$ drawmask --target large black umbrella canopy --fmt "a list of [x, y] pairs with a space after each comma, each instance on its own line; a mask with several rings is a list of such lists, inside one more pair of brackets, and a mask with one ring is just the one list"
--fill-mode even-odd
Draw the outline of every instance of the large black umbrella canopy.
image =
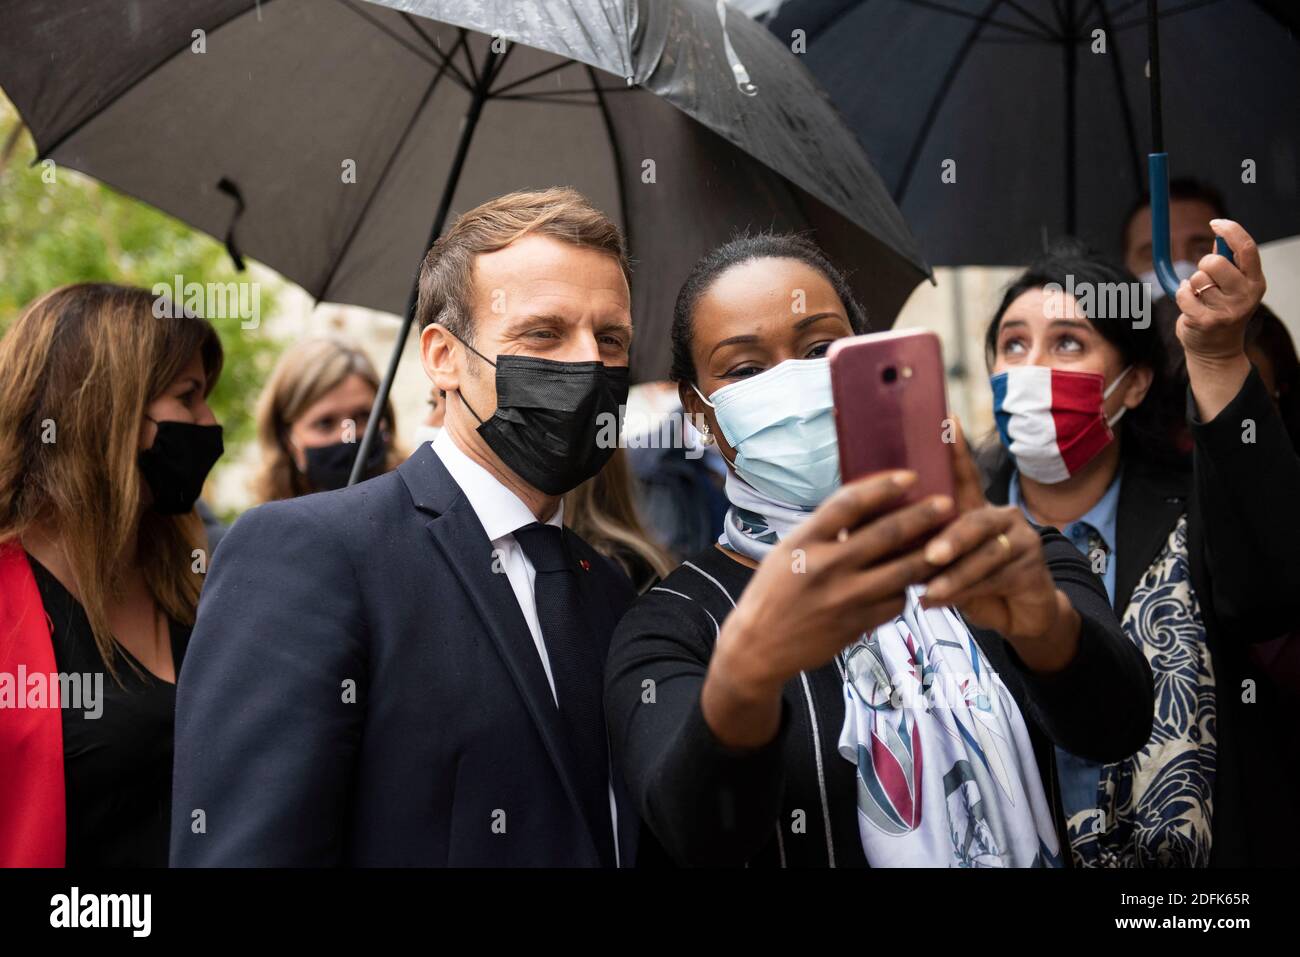
[[[940, 265], [1020, 265], [1057, 234], [1075, 234], [1108, 251], [1118, 247], [1123, 218], [1147, 187], [1146, 155], [1151, 148], [1147, 71], [1147, 5], [1145, 0], [788, 0], [770, 4], [766, 25], [788, 44], [792, 30], [805, 30], [806, 62], [868, 150], [931, 262]], [[1300, 115], [1300, 9], [1292, 0], [1164, 0], [1158, 5], [1165, 144], [1172, 178], [1193, 177], [1219, 189], [1233, 215], [1261, 242], [1300, 233]], [[955, 161], [955, 184], [941, 178], [947, 160]], [[1245, 161], [1253, 160], [1255, 182], [1242, 182]], [[1098, 29], [1104, 32], [1105, 53], [1095, 51]]]
[[[82, 0], [9, 0], [0, 32], [0, 82], [32, 131], [41, 157], [82, 170], [219, 238], [295, 281], [319, 299], [407, 312], [418, 262], [448, 216], [513, 188], [574, 185], [625, 227], [633, 254], [634, 377], [661, 378], [669, 365], [667, 328], [676, 291], [694, 259], [741, 228], [811, 228], [828, 252], [851, 270], [856, 289], [876, 322], [887, 326], [928, 267], [863, 150], [797, 59], [755, 22], [708, 0], [552, 0], [529, 2], [437, 0]], [[344, 182], [348, 162], [355, 164], [355, 183]]]

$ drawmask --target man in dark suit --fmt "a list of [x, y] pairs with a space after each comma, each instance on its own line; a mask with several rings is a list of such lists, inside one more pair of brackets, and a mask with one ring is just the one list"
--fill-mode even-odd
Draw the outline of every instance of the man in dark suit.
[[601, 696], [603, 663], [610, 633], [634, 596], [626, 577], [562, 525], [562, 494], [597, 472], [613, 451], [626, 392], [631, 326], [625, 249], [618, 229], [571, 189], [503, 196], [463, 215], [430, 251], [421, 270], [418, 309], [423, 367], [448, 400], [444, 432], [392, 472], [354, 487], [261, 506], [242, 517], [228, 533], [211, 566], [178, 688], [171, 857], [173, 866], [627, 865], [633, 859], [637, 818], [610, 776]]

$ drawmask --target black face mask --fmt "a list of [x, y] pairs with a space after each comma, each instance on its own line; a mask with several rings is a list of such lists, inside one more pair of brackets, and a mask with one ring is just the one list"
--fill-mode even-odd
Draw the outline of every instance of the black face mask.
[[479, 422], [478, 433], [506, 466], [527, 483], [547, 495], [563, 495], [598, 473], [617, 447], [628, 390], [628, 367], [607, 366], [598, 361], [563, 362], [528, 356], [499, 355], [495, 364], [465, 342], [470, 351], [496, 368], [497, 411], [484, 422], [461, 396], [461, 400]]
[[[346, 487], [361, 443], [355, 442], [341, 442], [319, 447], [309, 447], [304, 450], [306, 461], [305, 475], [315, 491], [329, 491]], [[386, 437], [381, 432], [372, 443], [361, 478], [371, 478], [380, 473], [386, 456], [388, 443]]]
[[153, 497], [152, 509], [160, 514], [175, 515], [189, 513], [199, 497], [204, 483], [212, 467], [224, 452], [222, 427], [218, 425], [203, 425], [174, 421], [149, 420], [155, 422], [157, 429], [153, 444], [139, 453], [138, 464]]

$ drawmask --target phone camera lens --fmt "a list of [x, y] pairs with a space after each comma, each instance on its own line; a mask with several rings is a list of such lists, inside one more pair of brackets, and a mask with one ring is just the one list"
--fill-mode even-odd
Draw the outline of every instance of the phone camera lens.
[[887, 384], [892, 384], [898, 379], [898, 373], [896, 367], [892, 366], [888, 366], [883, 369], [882, 374], [883, 381]]

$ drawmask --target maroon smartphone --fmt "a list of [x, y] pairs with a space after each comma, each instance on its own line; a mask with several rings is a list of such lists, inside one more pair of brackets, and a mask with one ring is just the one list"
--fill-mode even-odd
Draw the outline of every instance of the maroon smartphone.
[[947, 408], [944, 368], [939, 337], [922, 329], [869, 334], [834, 341], [828, 350], [842, 481], [846, 482], [883, 470], [910, 469], [918, 475], [918, 482], [909, 490], [902, 504], [915, 502], [937, 493], [956, 498], [951, 456], [954, 427]]

